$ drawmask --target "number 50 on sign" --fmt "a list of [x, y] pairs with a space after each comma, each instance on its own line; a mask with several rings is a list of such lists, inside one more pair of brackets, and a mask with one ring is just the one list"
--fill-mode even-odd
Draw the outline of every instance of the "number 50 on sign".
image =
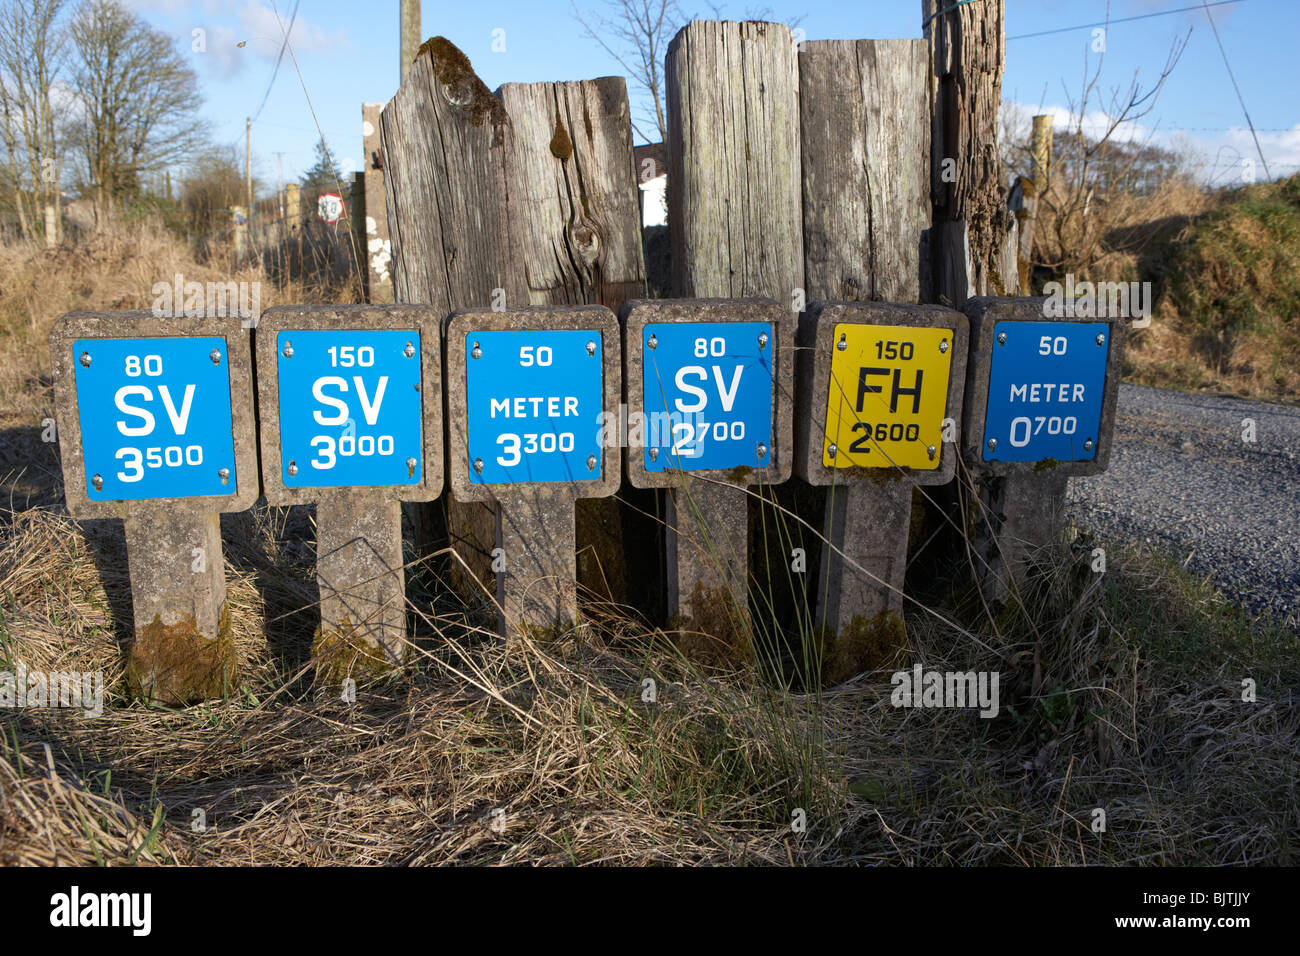
[[822, 463], [837, 469], [856, 467], [905, 467], [920, 470], [939, 469], [943, 444], [942, 433], [953, 351], [952, 329], [903, 326], [845, 324], [835, 326]]

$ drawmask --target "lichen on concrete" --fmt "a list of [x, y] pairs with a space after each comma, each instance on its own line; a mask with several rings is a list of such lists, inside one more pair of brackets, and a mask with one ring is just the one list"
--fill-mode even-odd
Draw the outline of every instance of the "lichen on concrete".
[[399, 669], [400, 664], [389, 657], [381, 646], [369, 643], [346, 616], [337, 626], [328, 630], [318, 627], [313, 640], [311, 654], [315, 668], [315, 685], [332, 689], [341, 686], [344, 679], [351, 678], [359, 684], [388, 675]]
[[897, 611], [886, 610], [869, 619], [855, 616], [829, 647], [824, 646], [822, 655], [824, 684], [828, 686], [839, 684], [862, 672], [897, 667], [905, 662], [908, 648], [904, 619]]
[[168, 706], [184, 706], [204, 700], [223, 698], [234, 688], [237, 678], [237, 657], [230, 628], [228, 605], [223, 605], [215, 638], [199, 633], [192, 615], [170, 625], [164, 624], [158, 615], [145, 627], [137, 629], [128, 652], [126, 677], [129, 693], [135, 698]]

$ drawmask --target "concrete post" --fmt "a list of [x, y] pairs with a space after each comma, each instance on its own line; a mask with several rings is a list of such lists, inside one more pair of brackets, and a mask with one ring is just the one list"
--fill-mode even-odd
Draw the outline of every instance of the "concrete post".
[[1082, 304], [1073, 299], [976, 297], [962, 307], [970, 321], [971, 345], [964, 406], [963, 457], [976, 478], [975, 491], [968, 501], [975, 578], [990, 608], [1018, 599], [1034, 557], [1061, 544], [1067, 477], [1100, 473], [1108, 464], [1121, 370], [1126, 317], [1092, 315], [1102, 303]]
[[749, 639], [748, 485], [781, 483], [792, 470], [792, 413], [794, 370], [794, 321], [790, 311], [772, 299], [735, 299], [636, 300], [623, 305], [628, 423], [628, 478], [635, 488], [666, 488], [666, 552], [668, 615], [673, 627], [706, 632], [729, 646], [744, 647]]
[[127, 678], [133, 694], [172, 706], [223, 696], [236, 681], [236, 657], [228, 622], [218, 513], [246, 510], [259, 494], [249, 338], [238, 317], [158, 317], [142, 312], [68, 313], [57, 322], [50, 337], [58, 430], [67, 504], [74, 518], [125, 518], [127, 561], [132, 591], [132, 637], [127, 656]]
[[941, 307], [872, 302], [814, 303], [801, 321], [799, 390], [796, 411], [796, 473], [812, 485], [829, 487], [819, 579], [816, 585], [823, 679], [838, 684], [864, 669], [890, 665], [905, 645], [903, 599], [913, 488], [949, 482], [955, 470], [967, 347], [967, 323], [960, 313]]
[[496, 574], [501, 636], [525, 633], [545, 635], [576, 621], [575, 505], [578, 498], [606, 497], [618, 491], [621, 464], [617, 430], [608, 426], [617, 417], [621, 386], [621, 339], [618, 321], [608, 309], [598, 306], [525, 307], [508, 311], [470, 310], [453, 313], [446, 329], [449, 470], [451, 492], [460, 502], [485, 501], [495, 505], [497, 548], [491, 563]]
[[436, 499], [443, 487], [441, 316], [425, 306], [365, 306], [311, 307], [289, 306], [266, 310], [258, 327], [257, 360], [264, 489], [271, 505], [317, 503], [317, 573], [321, 602], [321, 621], [313, 646], [317, 682], [323, 686], [384, 673], [404, 663], [407, 649], [405, 584], [400, 502]]

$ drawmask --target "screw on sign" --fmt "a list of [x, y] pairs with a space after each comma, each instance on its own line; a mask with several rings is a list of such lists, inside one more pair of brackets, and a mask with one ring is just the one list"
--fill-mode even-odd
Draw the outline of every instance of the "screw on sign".
[[[772, 299], [683, 299], [630, 301], [620, 310], [626, 343], [628, 428], [628, 477], [637, 488], [667, 488], [667, 575], [668, 617], [684, 620], [684, 628], [705, 624], [722, 638], [744, 634], [748, 613], [748, 485], [755, 482], [778, 483], [790, 477], [791, 399], [793, 376], [793, 316]], [[728, 646], [745, 647], [745, 640], [734, 640]]]
[[1045, 299], [980, 297], [970, 300], [962, 307], [971, 321], [971, 371], [967, 379], [963, 436], [964, 458], [977, 476], [976, 529], [973, 542], [977, 576], [989, 602], [1003, 602], [1016, 590], [1035, 551], [1058, 546], [1063, 529], [1066, 479], [1101, 472], [1108, 463], [1122, 357], [1124, 318], [1114, 317], [1077, 321], [1053, 316]]
[[618, 443], [602, 441], [601, 421], [617, 408], [621, 382], [621, 341], [617, 321], [609, 310], [597, 306], [525, 308], [503, 312], [470, 310], [454, 313], [447, 327], [447, 352], [451, 491], [458, 501], [495, 502], [498, 543], [505, 568], [498, 571], [497, 586], [501, 633], [532, 626], [546, 629], [576, 620], [575, 501], [580, 497], [605, 497], [617, 491], [619, 472]]
[[832, 684], [889, 661], [869, 657], [871, 653], [891, 654], [904, 645], [902, 606], [913, 488], [950, 481], [955, 469], [956, 422], [961, 417], [968, 331], [964, 315], [942, 307], [873, 302], [813, 303], [801, 318], [799, 337], [801, 367], [796, 418], [797, 474], [813, 486], [829, 486], [819, 580], [816, 588], [816, 619], [829, 638], [823, 660], [824, 678]]
[[264, 485], [268, 501], [275, 505], [317, 503], [317, 577], [321, 594], [321, 624], [312, 648], [317, 682], [330, 686], [399, 666], [406, 658], [405, 598], [400, 501], [429, 501], [442, 493], [442, 413], [440, 321], [432, 310], [416, 306], [345, 306], [329, 308], [279, 307], [263, 313], [259, 327], [257, 357]]
[[471, 357], [467, 374], [469, 415], [474, 426], [469, 433], [470, 468], [465, 477], [475, 484], [530, 482], [592, 482], [600, 480], [599, 416], [602, 409], [602, 330], [591, 329], [545, 331], [475, 330], [466, 333], [465, 347]]
[[56, 323], [50, 338], [65, 493], [70, 513], [79, 518], [123, 517], [135, 629], [127, 660], [127, 678], [134, 694], [170, 705], [221, 696], [235, 679], [235, 655], [225, 608], [225, 582], [218, 513], [246, 510], [259, 495], [248, 335], [237, 318], [179, 317], [159, 320], [147, 311], [67, 314]]
[[642, 404], [650, 429], [642, 463], [647, 472], [672, 470], [691, 471], [765, 466], [770, 459], [773, 425], [773, 362], [775, 326], [773, 322], [712, 322], [684, 323], [648, 323], [644, 329]]

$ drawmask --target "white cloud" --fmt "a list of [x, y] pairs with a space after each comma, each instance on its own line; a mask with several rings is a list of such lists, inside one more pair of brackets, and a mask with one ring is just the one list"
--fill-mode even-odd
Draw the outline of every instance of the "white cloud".
[[[1249, 128], [1243, 125], [1219, 129], [1202, 127], [1182, 128], [1149, 117], [1141, 122], [1123, 122], [1116, 127], [1111, 139], [1120, 143], [1148, 144], [1172, 151], [1187, 158], [1197, 178], [1204, 182], [1220, 185], [1239, 180], [1248, 160], [1253, 164], [1257, 181], [1265, 178]], [[1077, 114], [1062, 105], [1041, 106], [1008, 101], [1004, 104], [1003, 133], [1023, 142], [1028, 140], [1032, 115], [1051, 114], [1055, 131], [1076, 130], [1080, 124]], [[1274, 177], [1285, 177], [1300, 171], [1300, 123], [1288, 130], [1257, 133], [1260, 147]], [[1081, 124], [1086, 135], [1094, 137], [1103, 135], [1114, 118], [1104, 110], [1093, 110], [1084, 115]]]
[[[285, 6], [278, 17], [269, 4], [255, 0], [247, 0], [239, 15], [239, 24], [249, 42], [245, 49], [256, 49], [257, 54], [272, 61], [277, 57], [285, 30], [289, 28], [291, 7]], [[325, 53], [350, 46], [347, 29], [341, 27], [330, 35], [324, 28], [307, 20], [301, 9], [289, 33], [289, 42], [296, 54]]]
[[[237, 12], [233, 25], [208, 22], [199, 24], [206, 32], [206, 52], [201, 57], [202, 66], [217, 79], [228, 79], [251, 65], [261, 69], [279, 57], [285, 31], [289, 29], [291, 5], [280, 2], [282, 22], [268, 3], [257, 0], [248, 0]], [[289, 34], [289, 42], [295, 55], [300, 58], [314, 54], [326, 54], [351, 47], [348, 31], [342, 27], [332, 33], [304, 18], [301, 8]], [[166, 3], [170, 0], [146, 0], [155, 3]], [[183, 39], [188, 43], [188, 33]]]

